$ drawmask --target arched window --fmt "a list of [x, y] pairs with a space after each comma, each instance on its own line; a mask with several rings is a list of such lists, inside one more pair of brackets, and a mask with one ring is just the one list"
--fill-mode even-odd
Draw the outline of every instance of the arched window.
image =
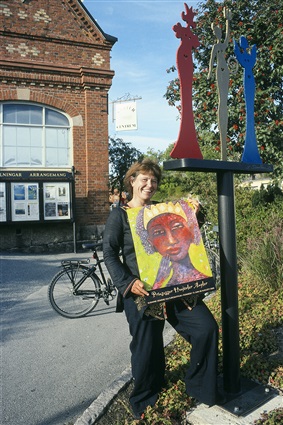
[[7, 167], [65, 168], [72, 166], [70, 135], [70, 124], [68, 119], [63, 113], [47, 107], [29, 103], [2, 103], [0, 124], [1, 128], [0, 140], [1, 144], [0, 162], [0, 166]]

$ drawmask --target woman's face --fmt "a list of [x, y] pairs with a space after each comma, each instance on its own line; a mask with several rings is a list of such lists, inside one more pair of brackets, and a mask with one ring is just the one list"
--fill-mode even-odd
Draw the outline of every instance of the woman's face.
[[193, 230], [191, 230], [186, 220], [181, 216], [171, 213], [167, 214], [162, 214], [156, 217], [149, 222], [147, 228], [149, 241], [156, 250], [163, 256], [169, 256], [171, 261], [179, 261], [185, 258], [188, 254], [189, 245], [193, 242]]
[[156, 177], [152, 174], [151, 173], [149, 174], [140, 174], [132, 180], [133, 196], [134, 199], [140, 201], [141, 205], [146, 204], [149, 202], [152, 197], [156, 192], [158, 186], [158, 182]]

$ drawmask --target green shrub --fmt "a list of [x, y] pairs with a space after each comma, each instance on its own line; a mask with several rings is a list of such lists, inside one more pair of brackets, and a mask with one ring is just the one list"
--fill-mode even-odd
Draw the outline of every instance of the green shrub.
[[256, 207], [260, 205], [266, 206], [269, 204], [273, 202], [277, 199], [282, 200], [283, 196], [283, 191], [279, 188], [278, 184], [272, 184], [267, 186], [267, 188], [264, 188], [262, 184], [259, 191], [258, 190], [254, 191], [252, 198], [252, 204], [255, 208]]
[[251, 189], [238, 187], [235, 192], [236, 206], [237, 253], [239, 258], [247, 255], [249, 251], [251, 240], [256, 240], [263, 236], [263, 234], [270, 231], [272, 234], [272, 229], [279, 223], [283, 221], [283, 196], [275, 196], [273, 201], [268, 203], [261, 202], [254, 206], [254, 201], [256, 194], [260, 191], [255, 191]]
[[263, 282], [270, 288], [276, 290], [282, 287], [283, 277], [283, 222], [281, 217], [279, 217], [273, 212], [269, 217], [269, 225], [266, 226], [266, 229], [258, 229], [257, 236], [247, 237], [247, 250], [244, 256], [240, 257], [240, 264], [244, 273], [248, 275], [252, 275], [255, 280]]
[[254, 424], [257, 425], [278, 425], [283, 424], [283, 408], [278, 408], [268, 414], [269, 413], [263, 413], [261, 414], [261, 418], [255, 421]]

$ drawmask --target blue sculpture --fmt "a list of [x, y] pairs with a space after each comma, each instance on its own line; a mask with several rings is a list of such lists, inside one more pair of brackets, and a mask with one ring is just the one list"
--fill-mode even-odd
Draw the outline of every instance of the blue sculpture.
[[259, 153], [257, 145], [255, 129], [254, 116], [255, 81], [252, 70], [256, 61], [256, 45], [252, 46], [249, 53], [248, 49], [249, 47], [247, 39], [243, 36], [241, 36], [238, 44], [234, 39], [234, 52], [237, 59], [240, 64], [244, 69], [244, 89], [246, 108], [246, 132], [244, 148], [242, 158], [242, 162], [258, 164], [262, 163]]

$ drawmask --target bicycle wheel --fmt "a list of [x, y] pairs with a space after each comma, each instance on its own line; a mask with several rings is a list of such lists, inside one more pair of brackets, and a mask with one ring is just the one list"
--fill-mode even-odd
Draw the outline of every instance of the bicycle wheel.
[[101, 284], [99, 278], [95, 275], [87, 277], [78, 290], [76, 294], [74, 291], [73, 284], [70, 278], [71, 271], [73, 271], [75, 278], [75, 282], [77, 282], [85, 276], [86, 269], [82, 267], [75, 267], [72, 269], [63, 270], [56, 274], [49, 286], [48, 291], [49, 298], [51, 305], [54, 309], [57, 312], [61, 315], [68, 318], [77, 318], [82, 317], [93, 310], [99, 301]]
[[212, 272], [216, 287], [217, 289], [220, 285], [220, 258], [218, 253], [213, 250], [210, 249], [208, 252], [208, 256]]

